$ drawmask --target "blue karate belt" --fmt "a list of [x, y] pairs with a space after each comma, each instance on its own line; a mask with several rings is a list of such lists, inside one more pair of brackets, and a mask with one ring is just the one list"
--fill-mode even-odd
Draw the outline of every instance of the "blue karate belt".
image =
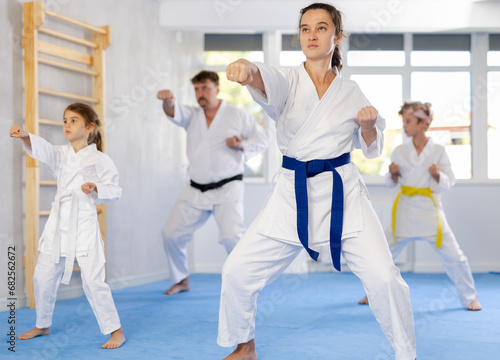
[[282, 167], [286, 169], [295, 171], [295, 193], [297, 209], [297, 229], [300, 242], [313, 260], [317, 261], [319, 253], [309, 248], [308, 243], [308, 207], [307, 184], [307, 178], [316, 176], [318, 174], [327, 171], [331, 171], [333, 175], [332, 206], [331, 211], [330, 234], [330, 247], [334, 268], [341, 272], [340, 256], [341, 254], [341, 243], [343, 223], [343, 213], [344, 205], [343, 184], [342, 179], [335, 168], [350, 163], [350, 153], [346, 153], [336, 158], [325, 160], [314, 160], [303, 162], [283, 155]]

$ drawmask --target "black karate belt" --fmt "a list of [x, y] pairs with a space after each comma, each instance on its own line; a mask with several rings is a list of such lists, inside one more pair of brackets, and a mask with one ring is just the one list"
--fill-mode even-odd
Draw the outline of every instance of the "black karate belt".
[[191, 180], [190, 185], [195, 188], [200, 190], [202, 192], [219, 188], [228, 183], [232, 181], [238, 180], [242, 180], [243, 178], [243, 174], [238, 174], [238, 175], [218, 181], [218, 182], [206, 184], [200, 184], [195, 182]]
[[319, 253], [309, 248], [308, 241], [308, 207], [307, 184], [307, 178], [315, 176], [321, 172], [331, 171], [333, 175], [331, 216], [330, 225], [330, 247], [334, 268], [341, 272], [340, 256], [341, 254], [341, 243], [343, 224], [343, 219], [344, 199], [342, 178], [335, 168], [350, 163], [350, 153], [346, 153], [336, 158], [325, 160], [314, 160], [303, 162], [293, 158], [283, 156], [282, 168], [295, 171], [295, 193], [297, 209], [297, 230], [300, 242], [313, 260], [318, 260]]

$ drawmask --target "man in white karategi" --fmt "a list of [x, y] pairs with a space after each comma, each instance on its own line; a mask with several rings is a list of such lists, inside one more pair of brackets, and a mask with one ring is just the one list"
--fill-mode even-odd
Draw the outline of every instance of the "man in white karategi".
[[164, 293], [169, 295], [190, 290], [187, 256], [187, 244], [192, 238], [193, 233], [205, 223], [212, 213], [219, 228], [219, 241], [229, 254], [245, 231], [243, 216], [244, 185], [242, 181], [244, 168], [242, 158], [249, 159], [267, 148], [267, 136], [251, 115], [218, 99], [219, 87], [219, 78], [216, 72], [202, 71], [191, 79], [199, 107], [183, 106], [176, 101], [171, 90], [162, 90], [158, 92], [158, 98], [163, 101], [163, 108], [169, 119], [176, 124], [186, 129], [190, 184], [182, 190], [166, 224], [162, 230], [165, 250], [168, 258], [171, 281], [174, 285]]

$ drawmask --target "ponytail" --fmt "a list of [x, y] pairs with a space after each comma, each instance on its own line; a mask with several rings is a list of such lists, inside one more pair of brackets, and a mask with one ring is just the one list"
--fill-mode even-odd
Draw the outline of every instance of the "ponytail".
[[340, 50], [338, 46], [335, 46], [334, 52], [333, 54], [331, 63], [332, 67], [336, 67], [339, 73], [342, 69], [343, 68], [341, 54]]
[[89, 145], [93, 143], [95, 144], [98, 150], [102, 152], [103, 150], [103, 141], [102, 134], [100, 129], [101, 127], [101, 123], [99, 119], [96, 119], [95, 123], [95, 127], [92, 133], [90, 133], [88, 140]]

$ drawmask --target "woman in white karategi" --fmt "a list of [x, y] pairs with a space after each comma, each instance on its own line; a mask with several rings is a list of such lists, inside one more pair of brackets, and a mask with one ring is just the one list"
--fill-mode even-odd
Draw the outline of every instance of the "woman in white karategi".
[[18, 337], [23, 340], [49, 334], [59, 283], [68, 284], [72, 273], [75, 257], [81, 270], [83, 289], [98, 321], [101, 331], [104, 335], [111, 334], [110, 339], [101, 347], [109, 349], [120, 347], [125, 341], [118, 314], [114, 304], [109, 286], [105, 282], [105, 257], [95, 204], [114, 201], [120, 198], [122, 190], [118, 185], [118, 172], [111, 158], [102, 152], [102, 142], [99, 128], [100, 122], [95, 111], [87, 104], [75, 103], [68, 106], [64, 113], [64, 134], [70, 143], [62, 146], [54, 146], [42, 138], [27, 132], [15, 124], [10, 131], [10, 136], [22, 139], [25, 149], [31, 157], [44, 163], [57, 180], [57, 193], [47, 222], [39, 242], [39, 255], [33, 278], [36, 308], [36, 327]]
[[223, 268], [219, 323], [218, 344], [227, 347], [238, 346], [225, 360], [256, 359], [255, 332], [256, 300], [261, 289], [278, 277], [305, 247], [312, 258], [317, 258], [318, 254], [314, 249], [330, 244], [334, 266], [339, 270], [341, 252], [352, 271], [360, 278], [367, 293], [372, 311], [393, 347], [397, 360], [415, 360], [416, 352], [413, 318], [409, 290], [393, 261], [380, 223], [369, 201], [366, 187], [356, 167], [349, 159], [349, 153], [355, 148], [361, 148], [367, 159], [379, 156], [383, 147], [383, 131], [385, 124], [354, 82], [343, 78], [338, 73], [342, 67], [338, 45], [343, 38], [341, 13], [330, 4], [313, 4], [301, 10], [299, 26], [301, 48], [307, 59], [298, 69], [280, 69], [241, 59], [229, 65], [226, 70], [227, 78], [247, 86], [253, 97], [276, 122], [278, 144], [283, 155], [283, 165], [274, 190], [265, 207], [230, 254]]
[[[386, 232], [392, 254], [394, 259], [401, 253], [409, 242], [419, 240], [426, 241], [434, 247], [448, 275], [456, 286], [461, 303], [469, 310], [481, 310], [481, 305], [478, 300], [474, 282], [467, 258], [462, 251], [446, 219], [441, 198], [441, 193], [450, 189], [456, 181], [444, 146], [435, 143], [425, 135], [433, 119], [433, 114], [430, 103], [412, 102], [405, 102], [398, 113], [402, 117], [405, 134], [413, 141], [398, 146], [393, 152], [386, 180], [389, 185], [393, 187], [399, 186], [400, 190], [394, 203], [392, 217], [392, 225]], [[369, 303], [366, 297], [358, 302], [363, 305]]]

